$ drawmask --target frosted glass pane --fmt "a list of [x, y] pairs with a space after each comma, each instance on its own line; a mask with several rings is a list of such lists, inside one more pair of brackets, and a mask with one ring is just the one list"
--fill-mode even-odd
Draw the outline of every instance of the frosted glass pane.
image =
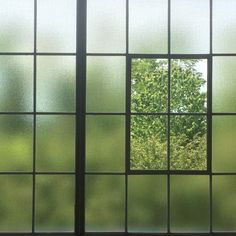
[[34, 32], [34, 1], [30, 0], [0, 0], [0, 52], [33, 52]]
[[124, 171], [125, 149], [125, 118], [122, 116], [87, 116], [86, 123], [86, 169], [89, 171]]
[[31, 225], [32, 221], [31, 216], [32, 218], [32, 177], [28, 176], [20, 175], [0, 175], [0, 190], [1, 194], [0, 199], [0, 207], [1, 211], [0, 218], [0, 233], [7, 232], [31, 232], [32, 227]]
[[18, 111], [33, 111], [33, 56], [0, 56], [0, 111], [5, 111], [9, 112]]
[[37, 111], [50, 112], [71, 112], [75, 111], [75, 57], [65, 56], [38, 56], [37, 59]]
[[209, 1], [203, 0], [172, 0], [171, 3], [171, 51], [174, 53], [209, 53], [209, 42], [210, 38], [209, 29], [210, 22], [209, 15], [210, 11], [209, 10]]
[[148, 232], [152, 233], [157, 232], [167, 232], [167, 181], [165, 176], [159, 176], [129, 176], [129, 180], [128, 185], [129, 186], [128, 193], [128, 232]]
[[130, 0], [129, 3], [129, 49], [131, 53], [167, 53], [167, 41], [168, 43], [167, 34], [168, 18], [167, 14], [168, 10], [168, 1], [164, 0]]
[[126, 0], [88, 0], [87, 3], [87, 51], [93, 53], [103, 53], [107, 52], [112, 53], [125, 52], [125, 48], [126, 44], [125, 41], [126, 33], [125, 35], [126, 30], [125, 26], [126, 26]]
[[29, 115], [1, 115], [0, 118], [0, 171], [32, 171], [33, 149], [33, 116]]
[[214, 116], [213, 119], [213, 131], [212, 129], [213, 134], [212, 138], [213, 154], [213, 171], [218, 172], [226, 171], [227, 172], [236, 172], [236, 160], [235, 156], [236, 150], [235, 142], [236, 138], [236, 116]]
[[86, 98], [87, 106], [87, 112], [124, 112], [125, 108], [125, 57], [87, 57], [87, 94]]
[[209, 214], [209, 176], [192, 176], [186, 175], [184, 176], [171, 176], [171, 212], [171, 232], [208, 232], [209, 230], [210, 219]]
[[37, 159], [36, 167], [38, 171], [74, 171], [75, 155], [75, 116], [51, 115], [42, 115], [37, 117], [36, 124], [37, 128], [36, 133], [36, 161]]
[[213, 51], [216, 53], [235, 53], [236, 51], [236, 46], [235, 42], [236, 38], [236, 1], [232, 0], [214, 0], [213, 3]]
[[76, 0], [41, 0], [37, 2], [37, 47], [39, 52], [76, 52]]
[[236, 92], [235, 94], [236, 86], [236, 57], [214, 57], [213, 62], [213, 99], [212, 104], [213, 102], [213, 111], [216, 112], [236, 112]]
[[86, 176], [86, 192], [85, 197], [86, 201], [85, 212], [85, 226], [87, 232], [123, 232], [125, 220], [124, 221], [125, 213], [125, 188], [124, 184], [125, 182], [123, 176], [113, 176], [105, 175], [101, 176], [96, 176]]

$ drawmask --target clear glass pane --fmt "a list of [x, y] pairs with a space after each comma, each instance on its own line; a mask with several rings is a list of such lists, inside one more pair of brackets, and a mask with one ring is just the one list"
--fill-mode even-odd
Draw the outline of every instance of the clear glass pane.
[[210, 219], [209, 214], [209, 176], [192, 176], [186, 175], [182, 176], [178, 176], [171, 176], [171, 203], [170, 201], [171, 209], [171, 232], [208, 232], [209, 230]]
[[17, 111], [33, 111], [33, 56], [4, 56], [0, 56], [0, 111], [10, 112]]
[[213, 51], [216, 53], [235, 53], [236, 51], [236, 46], [235, 42], [236, 36], [236, 1], [232, 0], [214, 0], [213, 3]]
[[129, 180], [128, 184], [129, 188], [128, 193], [128, 231], [131, 232], [167, 232], [167, 181], [166, 176], [141, 176], [137, 175], [135, 176], [129, 176]]
[[154, 59], [132, 59], [131, 86], [131, 112], [140, 112], [142, 113], [147, 112], [167, 112], [168, 82], [168, 60]]
[[149, 169], [147, 170], [156, 169], [160, 169], [162, 170], [167, 168], [167, 116], [153, 116], [149, 115], [145, 116], [141, 115], [137, 115], [135, 116], [131, 116], [131, 131], [130, 135], [131, 141], [131, 154], [130, 152], [131, 164], [130, 162], [131, 169]]
[[37, 161], [36, 166], [38, 171], [72, 171], [76, 168], [74, 167], [75, 159], [75, 116], [71, 116], [67, 115], [66, 116], [60, 115], [42, 115], [37, 117], [36, 124], [37, 128], [36, 133], [36, 159]]
[[50, 175], [52, 176], [44, 175], [37, 175], [36, 178], [36, 232], [57, 232], [74, 231], [74, 202], [75, 204], [74, 195], [74, 176], [62, 175]]
[[0, 218], [0, 232], [30, 232], [32, 228], [31, 224], [32, 222], [32, 176], [16, 175], [0, 175], [0, 190], [1, 194], [0, 201], [0, 207], [1, 211]]
[[207, 123], [206, 116], [172, 116], [170, 119], [170, 161], [171, 169], [176, 170], [207, 170], [207, 139], [206, 135], [207, 131]]
[[87, 57], [87, 94], [86, 98], [87, 106], [87, 112], [124, 112], [125, 108], [125, 57]]
[[125, 52], [125, 48], [126, 44], [125, 41], [126, 33], [125, 35], [126, 29], [126, 0], [121, 0], [87, 0], [87, 51], [91, 53], [120, 53]]
[[33, 140], [33, 116], [29, 115], [1, 115], [0, 118], [0, 171], [31, 171], [32, 169]]
[[192, 112], [196, 113], [199, 112], [207, 112], [207, 60], [205, 59], [200, 60], [192, 59], [188, 59], [184, 60], [184, 59], [171, 60], [171, 112], [178, 112], [185, 113]]
[[213, 82], [212, 87], [213, 85], [213, 102], [212, 100], [213, 106], [213, 111], [216, 112], [236, 112], [236, 92], [235, 94], [236, 86], [236, 57], [214, 57], [213, 62]]
[[76, 0], [41, 0], [37, 2], [37, 47], [39, 52], [76, 52]]
[[71, 112], [75, 111], [75, 57], [65, 56], [38, 56], [37, 59], [37, 111], [49, 112]]
[[129, 49], [131, 53], [167, 53], [167, 44], [168, 40], [167, 37], [168, 15], [167, 17], [168, 9], [168, 1], [164, 0], [130, 0], [129, 3]]
[[122, 116], [116, 116], [87, 116], [86, 123], [86, 169], [89, 171], [124, 171], [125, 151], [125, 118]]
[[106, 175], [100, 176], [91, 175], [86, 177], [86, 192], [85, 197], [86, 201], [85, 212], [85, 226], [87, 232], [117, 232], [124, 231], [125, 203], [125, 188], [124, 184], [125, 182], [123, 176]]
[[33, 52], [34, 34], [34, 1], [30, 0], [0, 0], [0, 52]]
[[236, 200], [235, 202], [236, 196], [236, 176], [213, 176], [213, 231], [235, 232], [236, 230]]
[[209, 12], [210, 14], [209, 5], [209, 1], [203, 0], [172, 0], [171, 3], [171, 51], [174, 53], [197, 53], [195, 54], [204, 53], [209, 53], [209, 48], [210, 36], [209, 29], [210, 21]]

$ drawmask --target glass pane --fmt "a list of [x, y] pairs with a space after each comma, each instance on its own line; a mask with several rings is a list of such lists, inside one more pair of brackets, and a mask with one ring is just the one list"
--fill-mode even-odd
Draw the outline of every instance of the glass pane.
[[145, 116], [141, 115], [131, 116], [131, 154], [130, 152], [131, 158], [131, 169], [162, 169], [162, 170], [167, 168], [167, 120], [166, 116], [150, 116], [152, 115]]
[[131, 53], [167, 53], [167, 41], [168, 43], [167, 34], [168, 18], [167, 14], [168, 10], [168, 1], [164, 0], [130, 0], [129, 3], [129, 47]]
[[86, 123], [86, 169], [89, 171], [124, 171], [125, 149], [125, 118], [122, 116], [87, 116]]
[[191, 112], [207, 112], [207, 60], [205, 59], [201, 60], [191, 59], [182, 60], [178, 59], [171, 61], [171, 111], [174, 112], [186, 113]]
[[48, 232], [52, 231], [57, 232], [73, 231], [74, 229], [74, 176], [62, 175], [61, 176], [57, 175], [46, 176], [44, 175], [38, 175], [36, 178], [36, 231], [41, 232]]
[[168, 85], [168, 60], [154, 59], [132, 59], [131, 86], [131, 111], [134, 112], [167, 112], [167, 99], [168, 95], [167, 91]]
[[33, 56], [4, 56], [0, 56], [0, 111], [10, 112], [17, 111], [33, 111]]
[[109, 175], [97, 176], [93, 175], [86, 177], [86, 192], [85, 196], [86, 202], [85, 211], [85, 219], [86, 221], [85, 226], [87, 232], [117, 232], [124, 231], [125, 204], [125, 197], [124, 176], [113, 176]]
[[210, 23], [209, 12], [210, 14], [209, 5], [209, 1], [203, 0], [171, 0], [171, 44], [172, 46], [171, 51], [174, 53], [209, 53], [209, 44], [210, 40], [209, 35], [210, 37], [209, 28]]
[[37, 124], [36, 137], [36, 159], [37, 161], [36, 166], [38, 171], [74, 171], [75, 153], [75, 116], [49, 115], [42, 115], [37, 117], [36, 126]]
[[98, 0], [100, 1], [94, 0], [87, 0], [87, 51], [91, 53], [120, 53], [125, 52], [125, 48], [126, 44], [125, 41], [126, 33], [125, 35], [126, 29], [126, 0]]
[[0, 7], [1, 5], [0, 12], [0, 52], [33, 52], [34, 32], [34, 1], [30, 0], [0, 0]]
[[65, 56], [47, 56], [38, 56], [37, 59], [37, 110], [47, 112], [45, 111], [56, 112], [71, 112], [75, 111], [75, 57]]
[[170, 154], [171, 156], [170, 161], [171, 169], [176, 170], [207, 170], [207, 139], [206, 135], [207, 131], [207, 125], [206, 116], [172, 116], [170, 119]]
[[236, 95], [235, 91], [236, 87], [236, 57], [214, 57], [213, 62], [213, 102], [212, 100], [213, 106], [213, 111], [216, 112], [236, 112]]
[[38, 44], [37, 45], [38, 51], [43, 52], [76, 52], [76, 0], [41, 0], [37, 2], [37, 40]]
[[235, 202], [236, 196], [236, 176], [213, 176], [213, 231], [220, 231], [231, 232], [236, 231], [236, 200]]
[[87, 94], [86, 98], [87, 104], [87, 112], [124, 112], [125, 108], [125, 57], [87, 57]]
[[215, 53], [231, 53], [236, 52], [236, 46], [235, 42], [236, 34], [236, 16], [235, 11], [236, 13], [236, 2], [233, 0], [214, 0], [213, 3], [213, 49]]
[[128, 193], [128, 230], [130, 232], [167, 232], [167, 183], [166, 176], [137, 176], [129, 176], [129, 180], [128, 184], [129, 188]]
[[209, 176], [192, 176], [186, 175], [184, 176], [171, 176], [171, 230], [173, 232], [208, 232], [209, 230], [209, 194]]
[[30, 115], [1, 115], [0, 118], [0, 171], [31, 171], [32, 169], [33, 142], [33, 117]]

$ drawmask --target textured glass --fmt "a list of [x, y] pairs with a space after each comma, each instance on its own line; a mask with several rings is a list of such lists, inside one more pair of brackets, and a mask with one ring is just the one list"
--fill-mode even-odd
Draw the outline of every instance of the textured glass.
[[86, 192], [85, 197], [86, 201], [85, 210], [85, 226], [87, 232], [117, 232], [124, 231], [125, 203], [125, 188], [124, 184], [125, 182], [123, 176], [100, 175], [100, 176], [92, 175], [86, 177]]
[[87, 51], [91, 53], [118, 53], [125, 52], [125, 48], [126, 44], [125, 41], [126, 33], [125, 35], [126, 29], [126, 0], [88, 0], [87, 3]]
[[209, 13], [210, 15], [209, 5], [209, 1], [203, 0], [172, 0], [171, 3], [171, 51], [174, 53], [209, 53], [209, 47], [210, 35], [209, 30], [210, 20]]
[[0, 175], [0, 190], [1, 194], [0, 199], [0, 207], [1, 211], [0, 216], [0, 232], [31, 232], [32, 227], [31, 225], [32, 221], [31, 216], [32, 218], [32, 180], [31, 176], [18, 175]]
[[37, 47], [39, 52], [76, 52], [76, 0], [41, 0], [37, 2]]
[[214, 0], [213, 3], [213, 51], [216, 53], [235, 53], [236, 51], [236, 46], [235, 42], [236, 36], [236, 1], [234, 0]]
[[32, 169], [33, 142], [33, 116], [29, 115], [1, 115], [0, 118], [0, 171], [31, 171]]
[[75, 155], [75, 117], [67, 115], [42, 115], [37, 117], [36, 124], [37, 128], [36, 133], [36, 167], [38, 171], [74, 171]]
[[167, 53], [167, 44], [168, 40], [167, 37], [168, 15], [167, 17], [168, 9], [168, 1], [164, 0], [130, 0], [129, 3], [129, 49], [131, 53]]
[[33, 52], [34, 31], [33, 26], [34, 28], [34, 1], [30, 0], [0, 0], [0, 52]]
[[131, 141], [130, 162], [131, 169], [145, 169], [149, 170], [156, 169], [167, 169], [167, 116], [158, 116], [146, 115], [148, 116], [140, 115], [135, 116], [131, 116], [131, 130], [130, 137]]
[[171, 232], [208, 232], [209, 230], [210, 219], [209, 214], [209, 176], [187, 176], [171, 176], [171, 188], [170, 192], [171, 198], [170, 204], [171, 208]]
[[171, 112], [178, 112], [185, 113], [192, 112], [196, 113], [199, 112], [207, 112], [207, 60], [186, 59], [186, 60], [183, 59], [171, 60]]
[[128, 188], [128, 232], [145, 232], [149, 233], [160, 232], [167, 232], [167, 181], [166, 176], [141, 176], [137, 175], [135, 176], [129, 176]]
[[213, 215], [213, 231], [236, 232], [236, 200], [235, 202], [236, 196], [236, 176], [213, 176], [213, 207], [212, 211]]
[[168, 82], [168, 60], [154, 59], [132, 59], [131, 83], [131, 112], [140, 112], [142, 113], [147, 112], [167, 112]]
[[171, 169], [176, 170], [207, 170], [207, 139], [206, 135], [207, 131], [207, 125], [206, 116], [171, 116], [170, 121], [170, 165]]
[[0, 111], [12, 112], [21, 111], [33, 111], [33, 56], [4, 56], [0, 56]]
[[65, 56], [38, 56], [37, 59], [37, 111], [49, 112], [71, 112], [75, 111], [75, 57]]
[[89, 171], [124, 171], [125, 151], [125, 118], [122, 116], [87, 116], [86, 123], [86, 169]]
[[236, 92], [235, 94], [236, 86], [236, 57], [214, 57], [213, 62], [213, 82], [212, 87], [213, 85], [213, 101], [212, 99], [213, 107], [213, 111], [216, 112], [236, 112]]
[[87, 112], [124, 112], [125, 108], [125, 57], [87, 57], [87, 95], [86, 99], [87, 105]]
[[44, 175], [37, 175], [36, 178], [36, 232], [57, 232], [74, 231], [74, 202], [75, 204], [74, 195], [74, 176], [62, 175], [50, 175], [52, 176]]

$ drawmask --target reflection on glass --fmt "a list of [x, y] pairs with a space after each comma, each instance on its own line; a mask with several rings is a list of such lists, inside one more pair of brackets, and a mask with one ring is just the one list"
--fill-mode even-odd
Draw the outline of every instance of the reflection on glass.
[[125, 47], [126, 45], [125, 40], [126, 34], [125, 36], [126, 27], [125, 29], [126, 23], [126, 0], [87, 0], [87, 51], [90, 53], [120, 53], [125, 52]]
[[176, 170], [207, 170], [207, 159], [206, 155], [207, 143], [207, 139], [206, 135], [207, 131], [207, 125], [206, 116], [172, 116], [170, 119], [170, 161], [171, 169]]
[[167, 228], [167, 183], [166, 176], [141, 176], [137, 175], [135, 176], [129, 176], [129, 180], [128, 185], [129, 186], [128, 193], [128, 232], [166, 232]]
[[76, 0], [41, 0], [37, 2], [37, 47], [39, 52], [76, 52]]
[[21, 111], [33, 111], [33, 56], [9, 56], [3, 55], [5, 56], [0, 56], [0, 111], [12, 112]]
[[30, 232], [32, 228], [31, 224], [32, 222], [31, 216], [32, 216], [32, 176], [16, 175], [0, 175], [0, 191], [1, 195], [0, 200], [0, 207], [1, 211], [0, 218], [0, 232]]
[[123, 116], [87, 116], [86, 123], [86, 169], [89, 171], [124, 171], [125, 144], [125, 120]]
[[36, 164], [37, 170], [42, 171], [74, 171], [75, 149], [75, 117], [67, 115], [66, 116], [60, 115], [42, 115], [37, 117], [36, 124], [37, 128], [36, 133]]
[[178, 176], [171, 176], [171, 203], [170, 201], [171, 209], [171, 232], [208, 232], [209, 230], [209, 183], [209, 176], [182, 176]]
[[145, 116], [141, 115], [137, 115], [135, 116], [131, 116], [131, 132], [130, 136], [131, 140], [131, 154], [130, 152], [131, 158], [131, 169], [162, 169], [162, 170], [167, 168], [167, 127], [166, 129], [167, 124], [167, 120], [166, 116], [153, 116], [149, 115]]
[[62, 175], [50, 175], [52, 176], [44, 175], [37, 175], [36, 178], [36, 232], [58, 232], [73, 231], [74, 229], [74, 176]]
[[129, 3], [129, 49], [131, 53], [167, 53], [167, 33], [168, 17], [167, 15], [168, 1], [164, 0], [130, 0]]
[[75, 57], [69, 56], [38, 56], [37, 59], [37, 111], [50, 112], [71, 112], [75, 111]]
[[85, 196], [86, 202], [85, 211], [85, 226], [87, 232], [117, 232], [124, 231], [125, 203], [125, 196], [124, 177], [122, 176], [107, 175], [99, 176], [92, 175], [86, 177], [86, 192]]

